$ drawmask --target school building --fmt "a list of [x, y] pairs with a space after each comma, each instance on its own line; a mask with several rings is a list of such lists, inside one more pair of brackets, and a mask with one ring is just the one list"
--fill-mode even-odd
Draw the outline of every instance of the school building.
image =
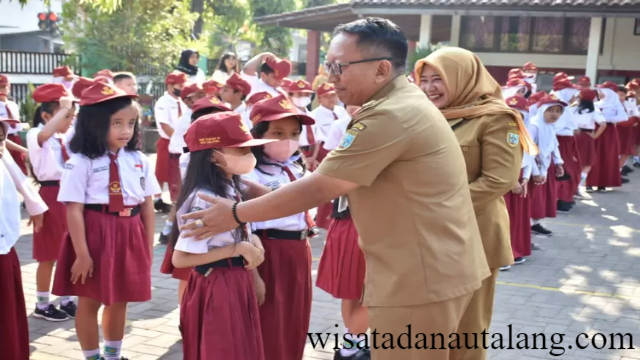
[[306, 67], [307, 79], [313, 79], [318, 69], [320, 48], [320, 33], [331, 32], [337, 25], [370, 16], [375, 16], [387, 18], [400, 26], [410, 41], [410, 48], [439, 43], [462, 47], [474, 51], [497, 80], [502, 83], [506, 81], [508, 71], [531, 61], [539, 67], [538, 88], [550, 89], [553, 74], [560, 71], [573, 75], [586, 75], [600, 83], [609, 79], [621, 84], [632, 78], [640, 77], [640, 0], [353, 0], [347, 3], [309, 8], [299, 11], [258, 17], [253, 20], [259, 24], [307, 30]]

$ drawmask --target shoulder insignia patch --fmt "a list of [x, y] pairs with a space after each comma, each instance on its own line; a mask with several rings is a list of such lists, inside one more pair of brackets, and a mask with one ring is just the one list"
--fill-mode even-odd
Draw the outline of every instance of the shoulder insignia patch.
[[338, 149], [346, 149], [350, 147], [353, 143], [358, 134], [358, 132], [352, 130], [348, 130], [343, 137], [339, 146]]
[[356, 123], [351, 128], [351, 130], [365, 131], [364, 130], [368, 127], [362, 123]]
[[69, 163], [65, 163], [64, 165], [64, 169], [71, 170], [74, 168], [74, 165], [73, 165]]
[[507, 124], [510, 127], [515, 127], [519, 126], [517, 124], [517, 122], [513, 121], [508, 121]]
[[519, 145], [520, 136], [519, 133], [515, 131], [509, 130], [507, 134], [507, 142], [511, 147], [515, 147]]

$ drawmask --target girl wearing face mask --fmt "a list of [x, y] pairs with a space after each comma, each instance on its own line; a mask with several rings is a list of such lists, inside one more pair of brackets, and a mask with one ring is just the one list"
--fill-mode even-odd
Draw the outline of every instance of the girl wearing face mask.
[[170, 242], [175, 244], [172, 262], [176, 268], [194, 268], [190, 275], [180, 311], [180, 323], [183, 342], [184, 360], [194, 360], [204, 358], [250, 360], [264, 360], [263, 344], [254, 281], [260, 282], [256, 268], [264, 259], [264, 252], [260, 239], [251, 233], [249, 224], [244, 224], [231, 231], [200, 240], [179, 234], [177, 228], [193, 220], [182, 221], [182, 215], [210, 207], [211, 203], [199, 198], [199, 194], [232, 199], [239, 201], [246, 197], [248, 190], [240, 178], [249, 173], [255, 168], [256, 160], [250, 148], [276, 141], [254, 139], [242, 123], [240, 116], [232, 111], [202, 116], [192, 123], [185, 136], [185, 142], [191, 155], [177, 204], [178, 226], [172, 231]]
[[[311, 85], [307, 82], [303, 80], [299, 80], [293, 83], [292, 83], [288, 90], [292, 102], [300, 114], [310, 115], [310, 111], [306, 108], [311, 102], [311, 98], [314, 92]], [[314, 131], [314, 126], [310, 125], [302, 126], [299, 143], [300, 149], [306, 158], [304, 159], [310, 159], [313, 155], [316, 142]], [[307, 162], [306, 164], [308, 168], [315, 168], [314, 164]]]
[[[265, 249], [265, 261], [258, 269], [264, 285], [258, 297], [260, 317], [265, 348], [265, 358], [269, 360], [300, 360], [303, 355], [310, 318], [312, 294], [312, 283], [311, 272], [312, 258], [308, 240], [315, 225], [309, 213], [305, 212], [283, 218], [252, 224], [253, 232], [260, 237]], [[273, 191], [303, 177], [307, 172], [298, 149], [302, 128], [316, 123], [311, 117], [300, 113], [284, 94], [270, 99], [264, 100], [255, 104], [250, 115], [254, 126], [251, 132], [255, 138], [280, 140], [251, 149], [257, 158], [257, 167], [247, 178], [263, 185], [271, 187]]]

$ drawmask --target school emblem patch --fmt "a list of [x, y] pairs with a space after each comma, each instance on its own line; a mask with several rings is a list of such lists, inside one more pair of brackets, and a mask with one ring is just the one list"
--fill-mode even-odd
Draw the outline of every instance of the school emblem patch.
[[282, 100], [279, 104], [282, 108], [288, 110], [292, 109], [292, 106], [290, 102], [286, 100]]
[[513, 131], [508, 131], [507, 136], [507, 143], [512, 147], [516, 147], [519, 143], [519, 138], [520, 136], [517, 132]]
[[358, 132], [352, 130], [348, 130], [343, 137], [339, 146], [338, 149], [346, 149], [350, 147], [352, 145], [358, 134]]
[[105, 86], [102, 90], [101, 94], [102, 93], [104, 95], [111, 95], [115, 94], [115, 92], [112, 88]]
[[113, 193], [119, 193], [121, 192], [121, 188], [119, 182], [112, 182], [109, 186], [110, 192]]
[[297, 84], [298, 88], [302, 88], [301, 89], [305, 87], [305, 85], [303, 81], [298, 81]]
[[245, 123], [240, 120], [239, 123], [240, 121], [240, 126], [239, 126], [242, 131], [246, 133], [249, 133], [250, 132], [249, 128], [245, 125]]
[[352, 130], [364, 131], [367, 127], [367, 126], [361, 123], [357, 123], [353, 125], [351, 129]]
[[140, 177], [140, 185], [142, 189], [142, 190], [146, 190], [146, 182], [145, 177]]
[[508, 126], [513, 127], [517, 127], [517, 123], [513, 121], [508, 121], [507, 124]]

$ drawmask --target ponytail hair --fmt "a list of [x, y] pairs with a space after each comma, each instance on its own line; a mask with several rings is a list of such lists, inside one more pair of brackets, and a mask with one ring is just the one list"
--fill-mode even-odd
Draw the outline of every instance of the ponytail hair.
[[584, 110], [587, 110], [587, 113], [591, 113], [595, 111], [595, 109], [593, 101], [589, 101], [582, 99], [581, 98], [577, 110], [578, 114], [582, 114]]

